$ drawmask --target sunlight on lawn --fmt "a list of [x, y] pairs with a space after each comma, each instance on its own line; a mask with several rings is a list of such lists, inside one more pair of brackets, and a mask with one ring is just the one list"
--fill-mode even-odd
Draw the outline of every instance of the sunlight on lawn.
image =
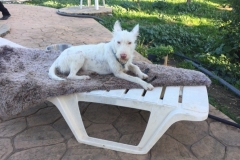
[[[157, 9], [148, 10], [144, 9], [150, 6], [148, 6], [143, 4], [142, 5], [140, 9], [136, 11], [131, 9], [121, 7], [121, 6], [116, 5], [112, 6], [113, 8], [114, 14], [118, 17], [126, 17], [124, 18], [134, 19], [135, 21], [139, 21], [144, 23], [144, 19], [149, 19], [146, 21], [150, 22], [148, 21], [155, 23], [159, 21], [166, 23], [175, 23], [182, 24], [188, 26], [201, 26], [199, 25], [208, 26], [216, 26], [219, 21], [216, 21], [216, 15], [212, 15], [208, 13], [207, 17], [203, 17], [207, 15], [201, 13], [201, 10], [199, 11], [188, 12], [184, 11], [176, 11], [172, 9], [168, 9], [156, 10]], [[178, 1], [166, 0], [165, 2], [174, 2], [174, 4], [181, 3], [181, 5], [183, 1]], [[175, 14], [173, 14], [173, 12], [178, 12]], [[145, 0], [145, 2], [150, 2], [146, 0]], [[215, 8], [217, 9], [216, 5]]]
[[201, 25], [206, 26], [213, 26], [214, 24], [214, 23], [213, 19], [207, 18], [195, 17], [191, 15], [189, 15], [173, 16], [165, 14], [160, 14], [158, 18], [163, 20], [167, 22], [170, 22], [182, 24], [188, 26], [197, 26]]

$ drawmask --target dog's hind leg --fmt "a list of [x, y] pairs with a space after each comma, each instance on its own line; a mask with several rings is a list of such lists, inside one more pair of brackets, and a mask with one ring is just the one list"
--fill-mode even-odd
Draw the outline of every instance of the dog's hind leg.
[[80, 79], [84, 80], [89, 79], [91, 78], [88, 76], [83, 75], [81, 76], [77, 76], [77, 72], [80, 70], [84, 63], [84, 59], [79, 60], [77, 62], [77, 60], [72, 63], [70, 67], [70, 72], [67, 78], [70, 79]]

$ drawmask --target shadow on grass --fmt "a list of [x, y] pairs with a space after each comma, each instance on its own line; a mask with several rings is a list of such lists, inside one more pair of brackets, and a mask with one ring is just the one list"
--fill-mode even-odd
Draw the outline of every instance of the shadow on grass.
[[32, 1], [27, 1], [23, 3], [26, 4], [33, 5], [44, 6], [58, 9], [67, 7], [72, 6], [76, 6], [80, 4], [79, 1], [75, 0], [70, 0], [66, 1], [60, 0], [53, 0], [55, 1], [51, 0], [30, 0]]

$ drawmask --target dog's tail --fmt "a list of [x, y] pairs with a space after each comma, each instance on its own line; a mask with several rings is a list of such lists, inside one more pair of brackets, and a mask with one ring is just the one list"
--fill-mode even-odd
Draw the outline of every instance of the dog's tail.
[[61, 78], [56, 75], [56, 67], [54, 62], [51, 67], [50, 66], [48, 74], [51, 79], [58, 80], [66, 80], [62, 78]]

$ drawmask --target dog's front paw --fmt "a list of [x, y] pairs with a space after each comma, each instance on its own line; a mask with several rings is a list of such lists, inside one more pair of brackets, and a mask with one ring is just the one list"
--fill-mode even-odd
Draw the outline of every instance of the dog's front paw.
[[150, 83], [146, 83], [146, 84], [143, 88], [146, 90], [153, 90], [154, 88]]
[[143, 73], [142, 73], [138, 76], [142, 79], [147, 79], [148, 77], [149, 76]]
[[82, 76], [83, 81], [84, 80], [88, 80], [91, 79], [90, 76]]

